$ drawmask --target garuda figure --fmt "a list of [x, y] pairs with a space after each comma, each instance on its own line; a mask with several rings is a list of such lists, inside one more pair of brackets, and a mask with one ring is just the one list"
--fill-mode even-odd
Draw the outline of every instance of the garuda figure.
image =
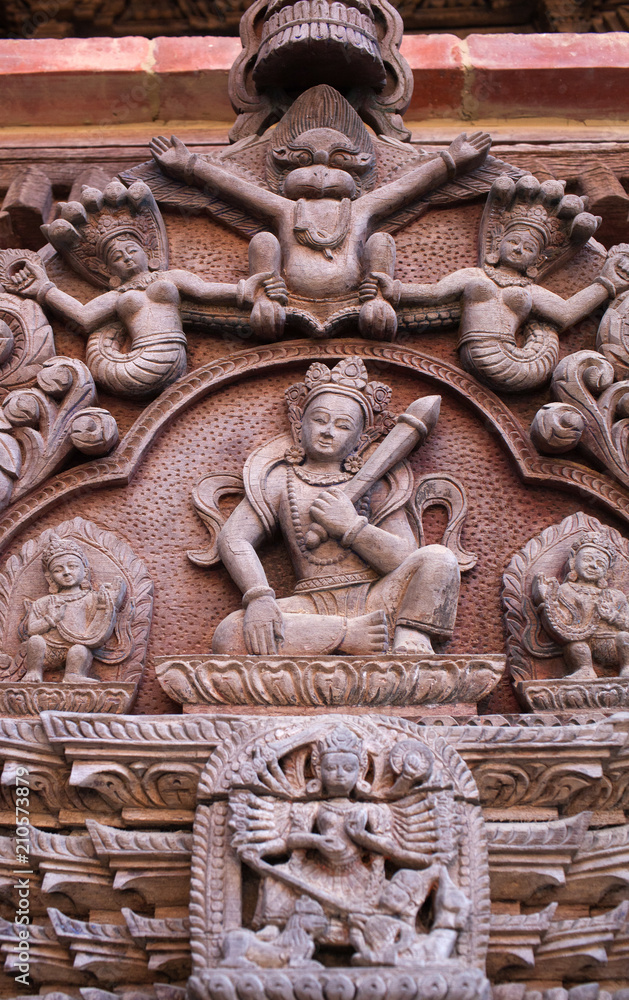
[[[227, 161], [220, 163], [192, 154], [178, 138], [156, 137], [150, 145], [157, 164], [167, 175], [219, 195], [225, 202], [252, 216], [271, 231], [256, 233], [249, 246], [250, 271], [271, 271], [285, 278], [291, 309], [327, 318], [357, 307], [359, 282], [370, 270], [394, 271], [395, 245], [391, 235], [377, 231], [387, 218], [430, 191], [483, 164], [492, 142], [486, 133], [457, 136], [447, 151], [425, 158], [378, 187], [375, 149], [369, 132], [348, 102], [329, 86], [322, 85], [300, 94], [270, 137], [266, 161], [266, 186], [230, 169]], [[261, 338], [275, 340], [281, 335], [286, 315], [282, 304], [261, 299], [254, 306], [250, 324]], [[393, 335], [396, 325], [395, 311], [381, 297], [361, 314], [361, 330], [371, 336]]]
[[[282, 963], [278, 953], [261, 951], [261, 943], [281, 945], [288, 924], [307, 913], [312, 921], [316, 906], [319, 917], [312, 935], [321, 947], [352, 947], [354, 966], [419, 966], [450, 958], [470, 912], [470, 900], [453, 882], [448, 870], [457, 856], [459, 836], [453, 800], [431, 780], [431, 791], [421, 789], [433, 769], [432, 751], [413, 740], [402, 741], [393, 751], [392, 769], [405, 772], [405, 758], [413, 759], [417, 772], [405, 776], [389, 802], [375, 801], [368, 781], [369, 757], [364, 742], [345, 726], [337, 726], [311, 744], [309, 761], [302, 758], [301, 765], [310, 766], [313, 776], [306, 786], [306, 795], [298, 801], [285, 801], [289, 790], [294, 796], [294, 777], [284, 773], [268, 748], [255, 754], [250, 769], [256, 776], [252, 784], [266, 795], [251, 791], [235, 792], [230, 796], [232, 843], [241, 861], [262, 878], [248, 943], [250, 960], [243, 951], [243, 931], [228, 932], [222, 941], [223, 966], [242, 966], [247, 963], [274, 967], [291, 964], [288, 957]], [[430, 894], [434, 895], [431, 926], [423, 928], [417, 914]], [[388, 878], [384, 859], [396, 871]], [[314, 945], [305, 959], [310, 962]]]
[[594, 663], [609, 667], [619, 667], [621, 677], [629, 677], [629, 603], [625, 594], [609, 585], [609, 575], [617, 553], [613, 542], [606, 531], [584, 533], [571, 550], [564, 582], [538, 574], [533, 579], [532, 594], [545, 629], [563, 648], [564, 659], [571, 676], [587, 680], [596, 678]]
[[[213, 652], [233, 654], [374, 654], [386, 652], [390, 642], [395, 653], [431, 653], [433, 639], [443, 641], [451, 636], [456, 615], [460, 575], [456, 556], [442, 544], [419, 547], [412, 523], [414, 479], [406, 457], [437, 419], [439, 396], [420, 399], [395, 421], [386, 408], [392, 391], [382, 383], [369, 381], [362, 359], [353, 356], [331, 370], [320, 362], [310, 366], [303, 381], [286, 390], [292, 435], [282, 435], [253, 451], [244, 468], [245, 497], [223, 526], [218, 537], [218, 555], [243, 594], [243, 608], [220, 622], [213, 639]], [[289, 551], [298, 581], [293, 596], [276, 599], [256, 550], [279, 530]]]

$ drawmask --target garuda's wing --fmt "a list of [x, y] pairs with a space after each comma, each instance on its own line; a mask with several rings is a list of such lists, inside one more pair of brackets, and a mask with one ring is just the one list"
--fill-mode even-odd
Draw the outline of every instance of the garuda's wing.
[[258, 795], [249, 791], [237, 791], [230, 796], [231, 817], [228, 824], [232, 832], [232, 845], [239, 855], [254, 854], [260, 857], [282, 853], [286, 848], [286, 839], [290, 830], [291, 802], [271, 796]]
[[[481, 166], [427, 193], [396, 211], [380, 224], [379, 229], [393, 234], [425, 214], [431, 207], [455, 205], [469, 201], [487, 193], [498, 176], [504, 173], [516, 180], [526, 172], [489, 154]], [[424, 160], [433, 159], [436, 154], [421, 150], [413, 165], [416, 166]]]
[[[240, 235], [250, 240], [257, 232], [267, 231], [268, 227], [245, 210], [223, 199], [219, 193], [213, 193], [207, 188], [201, 189], [170, 177], [163, 172], [152, 159], [122, 172], [120, 176], [128, 185], [139, 179], [148, 184], [156, 200], [161, 207], [174, 208], [191, 215], [209, 215], [223, 223]], [[200, 154], [202, 158], [214, 162], [237, 175], [254, 182], [259, 186], [266, 187], [264, 167], [264, 157], [267, 145], [256, 136], [216, 154]]]
[[460, 834], [460, 825], [455, 799], [446, 792], [434, 792], [427, 795], [417, 794], [407, 796], [389, 806], [391, 819], [390, 834], [396, 848], [397, 859], [405, 864], [422, 867], [435, 863], [445, 865], [449, 864], [456, 855]]

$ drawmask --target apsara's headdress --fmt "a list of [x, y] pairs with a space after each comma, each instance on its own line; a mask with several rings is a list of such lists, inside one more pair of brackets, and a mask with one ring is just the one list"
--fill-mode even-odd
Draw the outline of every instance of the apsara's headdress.
[[354, 755], [357, 759], [359, 766], [359, 773], [356, 785], [356, 790], [363, 793], [368, 793], [372, 788], [365, 779], [369, 765], [369, 757], [363, 742], [360, 738], [344, 726], [338, 726], [329, 732], [321, 739], [316, 741], [312, 748], [311, 755], [311, 765], [316, 779], [309, 783], [307, 790], [311, 793], [319, 793], [322, 787], [321, 776], [321, 763], [324, 756], [331, 753], [345, 753]]
[[305, 411], [318, 396], [325, 392], [333, 392], [354, 399], [361, 406], [364, 416], [364, 429], [355, 450], [344, 462], [346, 471], [356, 473], [362, 464], [361, 454], [369, 445], [383, 437], [393, 427], [394, 417], [387, 409], [391, 396], [391, 388], [383, 383], [375, 381], [369, 382], [366, 368], [361, 358], [354, 355], [343, 360], [332, 369], [320, 362], [313, 363], [307, 370], [304, 381], [291, 385], [285, 392], [294, 445], [286, 455], [287, 460], [293, 464], [299, 464], [305, 457], [301, 441], [302, 420]]
[[540, 244], [539, 262], [527, 272], [530, 277], [539, 277], [548, 273], [571, 257], [587, 242], [597, 229], [601, 219], [585, 211], [586, 202], [575, 195], [565, 195], [565, 181], [549, 180], [540, 183], [531, 173], [520, 177], [516, 183], [504, 173], [495, 180], [489, 192], [481, 223], [479, 242], [479, 262], [487, 271], [499, 263], [500, 243], [512, 229], [527, 230]]
[[358, 193], [364, 193], [375, 186], [377, 172], [375, 152], [370, 135], [362, 120], [345, 98], [330, 86], [322, 84], [305, 91], [294, 102], [279, 123], [272, 135], [267, 158], [266, 175], [269, 188], [280, 193], [284, 178], [291, 169], [313, 164], [316, 151], [313, 147], [317, 139], [333, 138], [323, 135], [323, 130], [332, 131], [342, 137], [330, 151], [330, 165], [345, 170], [353, 176]]
[[58, 586], [52, 578], [49, 568], [54, 559], [60, 556], [70, 554], [80, 558], [86, 570], [84, 579], [81, 584], [81, 589], [90, 589], [91, 585], [90, 576], [90, 565], [84, 549], [70, 537], [63, 537], [53, 532], [42, 554], [42, 567], [51, 592], [58, 592]]
[[128, 188], [115, 179], [101, 191], [95, 188], [83, 187], [79, 202], [59, 203], [58, 208], [59, 219], [41, 227], [46, 238], [76, 272], [94, 284], [106, 287], [114, 287], [121, 281], [111, 274], [107, 266], [107, 250], [114, 239], [124, 239], [136, 241], [147, 253], [149, 270], [165, 270], [168, 266], [168, 244], [163, 219], [150, 189], [143, 181], [137, 181]]

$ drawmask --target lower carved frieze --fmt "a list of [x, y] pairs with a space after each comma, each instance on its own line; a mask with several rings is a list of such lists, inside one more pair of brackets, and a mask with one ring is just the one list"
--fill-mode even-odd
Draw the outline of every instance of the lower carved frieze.
[[425, 1000], [430, 1000], [436, 996], [446, 1000], [487, 1000], [491, 994], [489, 982], [480, 970], [445, 962], [417, 973], [411, 970], [386, 968], [330, 970], [322, 975], [296, 969], [269, 970], [263, 969], [214, 971], [190, 978], [188, 987], [191, 1000], [224, 1000], [229, 996], [250, 997], [259, 1000], [315, 1000]]
[[515, 687], [522, 704], [536, 712], [573, 711], [588, 709], [616, 712], [629, 710], [629, 678], [609, 677], [601, 677], [584, 680], [580, 678], [567, 677], [517, 682]]
[[108, 683], [93, 682], [89, 683], [28, 683], [21, 681], [17, 683], [0, 682], [0, 712], [13, 716], [38, 717], [42, 711], [57, 711], [78, 713], [89, 712], [104, 712], [116, 714], [123, 714], [129, 711], [137, 691], [137, 684], [120, 682]]
[[410, 708], [414, 706], [450, 704], [467, 707], [474, 715], [476, 703], [495, 687], [504, 671], [505, 657], [498, 654], [474, 655], [402, 655], [390, 654], [377, 657], [343, 656], [307, 657], [303, 656], [239, 656], [218, 655], [189, 658], [161, 658], [156, 667], [158, 680], [168, 695], [185, 706], [202, 705], [235, 709], [239, 706], [318, 709], [338, 707]]

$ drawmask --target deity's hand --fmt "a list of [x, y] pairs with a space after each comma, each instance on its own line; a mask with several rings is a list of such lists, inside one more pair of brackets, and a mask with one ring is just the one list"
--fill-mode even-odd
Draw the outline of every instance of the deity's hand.
[[473, 134], [468, 138], [465, 132], [460, 135], [449, 145], [448, 154], [454, 162], [457, 174], [463, 171], [472, 169], [480, 165], [485, 159], [491, 146], [491, 138], [489, 134], [480, 131]]
[[347, 833], [353, 840], [360, 841], [360, 838], [365, 835], [368, 821], [368, 813], [366, 808], [361, 807], [352, 811], [347, 817], [345, 821], [345, 828]]
[[22, 296], [26, 296], [35, 298], [43, 287], [50, 282], [44, 267], [36, 264], [29, 260], [25, 260], [19, 270], [9, 276], [5, 279], [5, 286], [8, 291]]
[[257, 655], [278, 654], [278, 644], [284, 640], [284, 630], [281, 612], [273, 596], [266, 595], [251, 600], [245, 611], [243, 627], [244, 641], [248, 652]]
[[261, 292], [273, 301], [276, 301], [285, 306], [288, 300], [288, 292], [283, 278], [271, 271], [257, 273], [244, 281], [242, 299], [244, 304], [252, 305], [257, 295]]
[[127, 588], [126, 581], [121, 577], [116, 577], [112, 583], [106, 585], [112, 596], [113, 601], [116, 608], [119, 608], [122, 604], [126, 596]]
[[536, 604], [540, 604], [545, 600], [550, 588], [550, 580], [542, 574], [538, 574], [533, 578], [531, 591], [533, 600]]
[[609, 597], [601, 596], [597, 602], [597, 611], [601, 618], [610, 624], [615, 625], [619, 624], [621, 620], [624, 620], [624, 609], [619, 602], [615, 601]]
[[350, 528], [356, 523], [358, 516], [353, 504], [339, 487], [334, 487], [323, 492], [312, 504], [309, 511], [311, 518], [325, 528], [329, 536], [339, 538], [343, 537]]
[[153, 137], [148, 145], [154, 158], [158, 164], [165, 172], [178, 179], [183, 178], [194, 154], [190, 153], [184, 143], [175, 136], [171, 136], [170, 140], [163, 136]]
[[44, 616], [46, 621], [48, 622], [51, 628], [56, 628], [57, 624], [63, 620], [66, 610], [66, 605], [63, 603], [52, 607], [51, 611]]
[[600, 273], [600, 277], [613, 286], [614, 293], [617, 295], [629, 289], [629, 255], [625, 254], [616, 254], [608, 258]]
[[368, 277], [361, 282], [359, 289], [359, 302], [364, 302], [369, 301], [375, 298], [380, 291], [384, 299], [397, 305], [399, 302], [399, 282], [383, 272], [371, 272]]

